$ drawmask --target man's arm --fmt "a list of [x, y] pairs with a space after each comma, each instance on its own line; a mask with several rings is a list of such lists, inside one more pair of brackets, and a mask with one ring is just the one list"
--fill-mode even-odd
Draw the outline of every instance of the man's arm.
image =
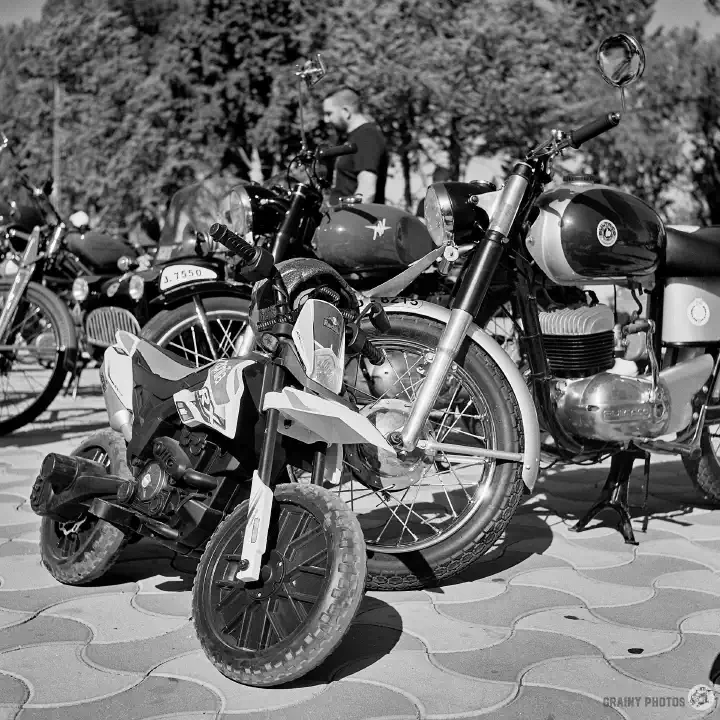
[[377, 174], [367, 170], [363, 170], [358, 175], [357, 179], [358, 183], [356, 193], [362, 195], [363, 202], [370, 203], [374, 201], [377, 185]]

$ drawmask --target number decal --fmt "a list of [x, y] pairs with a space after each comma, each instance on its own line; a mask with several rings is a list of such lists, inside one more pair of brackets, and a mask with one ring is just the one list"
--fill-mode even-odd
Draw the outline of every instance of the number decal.
[[416, 299], [399, 297], [394, 297], [392, 298], [376, 298], [381, 304], [386, 305], [396, 305], [400, 304], [409, 305], [413, 307], [419, 307], [422, 302]]
[[160, 279], [160, 290], [163, 291], [182, 284], [203, 280], [212, 280], [218, 277], [217, 272], [209, 268], [197, 265], [183, 264], [179, 264], [166, 267], [163, 270]]

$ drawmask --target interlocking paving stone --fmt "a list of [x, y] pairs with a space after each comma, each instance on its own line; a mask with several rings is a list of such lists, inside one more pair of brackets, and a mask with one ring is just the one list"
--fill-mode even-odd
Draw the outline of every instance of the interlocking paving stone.
[[[550, 546], [544, 550], [544, 553], [565, 561], [577, 569], [597, 569], [609, 567], [617, 567], [631, 562], [634, 554], [619, 547], [617, 551], [610, 551], [595, 549], [569, 541], [558, 535], [554, 535]], [[515, 552], [533, 551], [533, 540], [523, 540], [510, 546]]]
[[[569, 658], [547, 661], [534, 666], [527, 671], [523, 678], [523, 685], [560, 689], [573, 693], [580, 693], [600, 702], [605, 698], [641, 698], [639, 705], [625, 711], [632, 720], [690, 720], [703, 717], [702, 713], [694, 712], [687, 704], [687, 695], [689, 688], [678, 688], [637, 681], [612, 668], [606, 660], [594, 658]], [[662, 707], [658, 705], [646, 704], [645, 697], [651, 698], [669, 698], [678, 704], [674, 707]]]
[[145, 720], [152, 716], [167, 716], [173, 713], [182, 713], [177, 717], [188, 716], [189, 711], [218, 713], [221, 708], [221, 698], [209, 688], [197, 683], [171, 678], [149, 677], [130, 688], [103, 699], [89, 702], [85, 702], [62, 708], [34, 708], [25, 710], [17, 720], [56, 720], [60, 717], [76, 720], [97, 720], [101, 718], [123, 718], [127, 720]]
[[0, 609], [0, 630], [22, 623], [32, 617], [32, 613], [19, 611], [5, 610]]
[[326, 692], [301, 704], [275, 710], [236, 714], [224, 713], [219, 717], [223, 720], [339, 720], [361, 720], [389, 718], [400, 720], [418, 717], [418, 710], [411, 700], [393, 689], [374, 684], [368, 684], [350, 678], [331, 684]]
[[31, 532], [37, 533], [40, 519], [38, 516], [37, 522], [22, 522], [15, 524], [0, 525], [0, 538], [5, 539], [10, 539], [14, 540]]
[[491, 713], [477, 716], [478, 720], [486, 718], [493, 720], [622, 720], [624, 716], [614, 709], [609, 707], [605, 707], [602, 703], [581, 695], [560, 690], [547, 688], [527, 687], [523, 686], [515, 699], [507, 705], [495, 710]]
[[161, 664], [150, 673], [149, 677], [173, 677], [198, 682], [212, 688], [223, 700], [223, 712], [232, 713], [272, 710], [301, 703], [325, 691], [327, 686], [323, 684], [287, 687], [260, 688], [241, 685], [232, 681], [220, 674], [200, 650], [174, 659]]
[[24, 610], [30, 612], [37, 612], [51, 607], [72, 598], [83, 598], [96, 595], [104, 595], [121, 593], [132, 595], [137, 591], [137, 585], [133, 583], [126, 583], [110, 586], [71, 586], [58, 583], [51, 587], [37, 589], [33, 588], [13, 591], [4, 591], [0, 588], [0, 608]]
[[541, 631], [516, 628], [512, 635], [505, 641], [489, 648], [432, 655], [432, 661], [437, 665], [452, 672], [471, 677], [487, 680], [510, 682], [519, 682], [521, 675], [530, 665], [552, 658], [579, 656], [601, 656], [601, 651], [592, 644], [575, 638]]
[[569, 611], [558, 608], [553, 608], [526, 616], [518, 620], [515, 629], [529, 629], [554, 632], [581, 640], [598, 647], [607, 658], [628, 657], [634, 654], [631, 650], [642, 648], [644, 655], [656, 654], [669, 651], [679, 644], [681, 637], [678, 632], [642, 629], [614, 624], [596, 616], [595, 612], [581, 608]]
[[83, 645], [76, 643], [49, 643], [41, 645], [33, 645], [0, 654], [0, 672], [7, 671], [21, 677], [31, 689], [31, 696], [28, 706], [80, 703], [114, 694], [128, 689], [142, 680], [142, 675], [101, 672], [83, 662], [80, 655]]
[[704, 542], [711, 541], [720, 540], [720, 526], [714, 525], [692, 523], [687, 525], [674, 522], [666, 522], [661, 517], [652, 521], [656, 529], [662, 530], [665, 534], [679, 536], [688, 540]]
[[4, 558], [0, 563], [0, 606], [2, 606], [2, 593], [15, 590], [37, 589], [61, 586], [59, 582], [53, 578], [46, 568], [41, 565], [39, 555], [33, 556], [12, 556]]
[[9, 674], [0, 673], [0, 709], [4, 706], [20, 706], [28, 701], [30, 694], [30, 690], [26, 684], [19, 679]]
[[[485, 627], [478, 623], [459, 622], [443, 615], [439, 610], [428, 605], [406, 603], [393, 608], [370, 610], [358, 616], [355, 622], [363, 624], [385, 625], [402, 631], [420, 639], [431, 652], [450, 652], [488, 647], [503, 641], [509, 635], [509, 631]], [[456, 607], [448, 605], [442, 607]]]
[[138, 593], [133, 600], [133, 605], [141, 610], [151, 613], [181, 618], [189, 618], [191, 615], [191, 594], [187, 592], [180, 593], [176, 592], [168, 592], [166, 593]]
[[691, 633], [684, 635], [682, 643], [670, 653], [656, 655], [651, 657], [639, 656], [629, 658], [611, 659], [611, 664], [622, 672], [640, 681], [690, 689], [697, 684], [710, 684], [710, 671], [717, 659], [720, 650], [717, 637], [712, 635], [707, 636]]
[[578, 571], [586, 577], [606, 583], [620, 584], [638, 587], [653, 587], [658, 576], [685, 571], [707, 569], [703, 565], [693, 562], [672, 557], [649, 555], [637, 556], [631, 564], [626, 565], [615, 568], [589, 569], [582, 569]]
[[[499, 557], [487, 563], [477, 562], [460, 574], [455, 580], [461, 580], [466, 582], [486, 579], [494, 582], [501, 580], [508, 581], [517, 575], [537, 569], [556, 567], [571, 567], [569, 563], [557, 558], [531, 551], [525, 552], [519, 552], [511, 548], [507, 550]], [[442, 589], [446, 590], [447, 586]]]
[[[0, 558], [8, 556], [19, 555], [37, 555], [38, 551], [37, 542], [26, 542], [19, 538], [15, 538], [15, 539], [4, 542], [0, 545]], [[0, 560], [0, 569], [2, 566], [2, 560]]]
[[637, 550], [638, 556], [647, 555], [659, 555], [692, 561], [706, 566], [715, 571], [720, 570], [720, 555], [707, 548], [684, 539], [679, 538], [671, 540], [660, 540], [640, 545]]
[[473, 624], [509, 628], [522, 616], [539, 611], [558, 607], [569, 608], [583, 607], [576, 596], [553, 590], [514, 586], [510, 586], [505, 594], [479, 603], [465, 603], [449, 604], [438, 606], [438, 611], [449, 618]]
[[187, 622], [175, 630], [162, 635], [125, 642], [101, 643], [90, 642], [84, 649], [83, 658], [92, 664], [104, 669], [146, 674], [159, 664], [172, 658], [200, 649], [192, 622]]
[[93, 632], [84, 624], [63, 618], [54, 618], [41, 615], [28, 620], [21, 625], [17, 625], [0, 630], [0, 651], [4, 652], [13, 649], [52, 642], [76, 642], [81, 643], [91, 641]]
[[427, 589], [423, 592], [436, 604], [443, 604], [460, 602], [483, 601], [497, 596], [506, 591], [505, 582], [479, 581], [472, 582], [458, 583], [438, 588]]
[[651, 599], [646, 602], [621, 608], [597, 608], [593, 610], [594, 614], [613, 622], [632, 627], [664, 630], [673, 630], [678, 629], [682, 620], [695, 613], [716, 608], [718, 604], [717, 598], [705, 593], [659, 588]]
[[683, 590], [688, 590], [707, 593], [720, 596], [720, 576], [707, 569], [702, 570], [686, 571], [666, 574], [657, 578], [656, 587]]
[[709, 635], [720, 635], [720, 609], [714, 609], [696, 613], [685, 619], [680, 624], [680, 631], [683, 633], [699, 633]]
[[94, 632], [94, 643], [119, 642], [159, 636], [183, 626], [186, 619], [145, 613], [128, 603], [128, 594], [119, 593], [100, 596], [79, 597], [59, 604], [43, 612], [48, 615], [73, 619], [86, 624]]
[[387, 688], [394, 689], [408, 697], [420, 709], [421, 717], [446, 716], [451, 717], [504, 704], [517, 693], [517, 684], [513, 682], [503, 682], [474, 679], [448, 672], [433, 664], [428, 656], [413, 652], [398, 652], [382, 658], [373, 664], [359, 669], [352, 663], [338, 671], [336, 679], [350, 677], [355, 680], [363, 680], [376, 683]]
[[652, 597], [654, 591], [650, 588], [643, 588], [592, 580], [580, 574], [577, 570], [570, 568], [551, 568], [544, 570], [532, 571], [516, 577], [510, 582], [514, 586], [532, 586], [559, 590], [575, 595], [590, 607], [624, 606], [648, 600]]

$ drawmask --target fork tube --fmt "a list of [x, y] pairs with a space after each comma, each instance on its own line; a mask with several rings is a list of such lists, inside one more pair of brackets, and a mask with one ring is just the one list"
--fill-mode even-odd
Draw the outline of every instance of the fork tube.
[[7, 334], [14, 319], [20, 301], [30, 281], [35, 268], [40, 240], [40, 233], [39, 228], [35, 227], [30, 236], [18, 270], [14, 278], [0, 315], [0, 343], [5, 342]]
[[[266, 428], [260, 455], [258, 471], [259, 476], [263, 483], [270, 485], [272, 469], [278, 432], [278, 424], [280, 417], [280, 411], [274, 407], [266, 412]], [[266, 366], [261, 403], [260, 408], [263, 405], [266, 392], [277, 392], [282, 389], [285, 371], [283, 367], [274, 363]]]
[[475, 252], [454, 301], [448, 322], [441, 337], [432, 363], [411, 410], [401, 434], [402, 448], [408, 452], [414, 449], [427, 419], [434, 406], [444, 382], [469, 328], [483, 301], [502, 256], [504, 246], [524, 197], [533, 171], [532, 167], [525, 163], [517, 163], [506, 183], [480, 249]]

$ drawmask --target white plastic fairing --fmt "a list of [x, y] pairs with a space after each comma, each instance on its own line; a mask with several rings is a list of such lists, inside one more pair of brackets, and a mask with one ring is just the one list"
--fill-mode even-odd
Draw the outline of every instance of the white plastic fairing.
[[298, 354], [309, 378], [335, 393], [339, 393], [342, 387], [345, 359], [345, 327], [343, 317], [339, 310], [329, 303], [321, 300], [311, 299], [304, 304], [295, 323], [292, 334]]
[[100, 369], [100, 377], [106, 409], [108, 414], [110, 427], [114, 430], [122, 433], [126, 440], [130, 441], [133, 416], [133, 405], [132, 401], [134, 386], [132, 372], [132, 357], [124, 352], [124, 350], [116, 345], [107, 348], [104, 354], [104, 361]]

